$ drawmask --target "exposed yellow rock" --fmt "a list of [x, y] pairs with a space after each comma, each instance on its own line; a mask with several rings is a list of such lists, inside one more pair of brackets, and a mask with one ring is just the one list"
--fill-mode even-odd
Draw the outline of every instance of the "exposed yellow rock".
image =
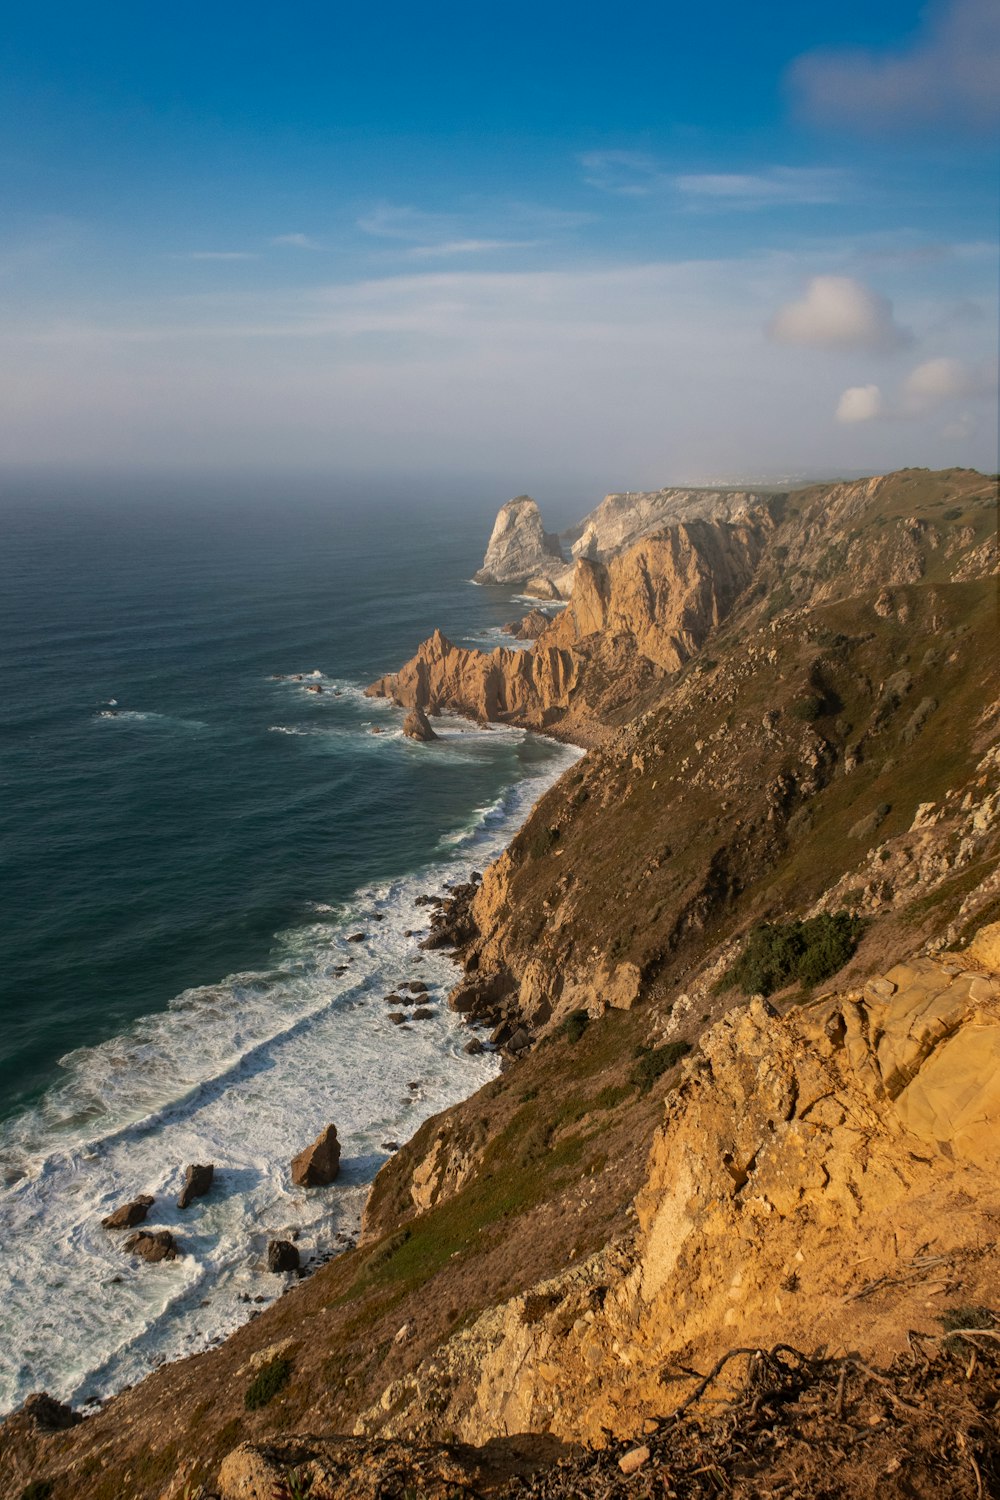
[[975, 935], [967, 950], [968, 957], [994, 974], [1000, 975], [1000, 922], [996, 922], [984, 927]]
[[759, 998], [707, 1031], [653, 1141], [646, 1181], [636, 1200], [637, 1228], [632, 1237], [490, 1312], [410, 1375], [391, 1386], [359, 1422], [358, 1432], [433, 1436], [445, 1430], [480, 1443], [504, 1431], [539, 1431], [600, 1442], [603, 1430], [636, 1432], [644, 1418], [668, 1405], [661, 1373], [673, 1364], [706, 1366], [731, 1345], [786, 1341], [854, 1348], [881, 1338], [889, 1350], [907, 1327], [890, 1308], [880, 1326], [877, 1304], [862, 1294], [870, 1285], [908, 1285], [921, 1250], [932, 1242], [936, 1266], [977, 1256], [993, 1241], [1000, 1194], [1000, 983], [947, 961], [921, 958], [898, 966], [859, 993], [829, 997], [779, 1017]]
[[610, 711], [634, 700], [644, 687], [681, 667], [728, 614], [751, 581], [770, 527], [765, 513], [737, 524], [696, 521], [671, 527], [660, 536], [646, 538], [607, 565], [583, 559], [577, 562], [570, 603], [526, 651], [500, 648], [488, 653], [455, 646], [438, 630], [399, 671], [383, 677], [367, 689], [369, 696], [388, 697], [410, 709], [459, 712], [485, 722], [515, 722], [538, 730], [571, 723], [578, 734], [602, 722]]

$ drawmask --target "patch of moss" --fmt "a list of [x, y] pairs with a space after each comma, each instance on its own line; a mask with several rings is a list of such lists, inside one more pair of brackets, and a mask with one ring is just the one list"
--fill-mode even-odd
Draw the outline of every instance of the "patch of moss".
[[282, 1356], [277, 1356], [262, 1367], [248, 1387], [244, 1397], [244, 1404], [247, 1410], [253, 1411], [264, 1407], [287, 1385], [292, 1369], [292, 1361]]
[[685, 1041], [674, 1041], [658, 1047], [645, 1046], [638, 1049], [635, 1064], [630, 1074], [630, 1082], [643, 1093], [648, 1092], [657, 1079], [672, 1067], [684, 1056], [691, 1051], [691, 1044]]
[[570, 1043], [575, 1044], [581, 1039], [589, 1024], [590, 1020], [588, 1012], [584, 1009], [575, 1009], [567, 1015], [562, 1024], [562, 1030]]

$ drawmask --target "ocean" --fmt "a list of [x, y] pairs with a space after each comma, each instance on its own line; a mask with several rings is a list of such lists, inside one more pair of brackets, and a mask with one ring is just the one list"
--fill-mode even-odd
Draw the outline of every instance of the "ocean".
[[[78, 1405], [103, 1399], [161, 1363], [215, 1343], [290, 1284], [263, 1267], [268, 1239], [295, 1237], [305, 1264], [315, 1264], [352, 1240], [371, 1176], [427, 1116], [470, 1093], [496, 1072], [496, 1058], [464, 1054], [470, 1031], [443, 1004], [457, 971], [449, 957], [418, 948], [427, 913], [416, 901], [494, 859], [538, 797], [577, 752], [521, 731], [442, 719], [436, 745], [406, 741], [399, 709], [363, 696], [363, 685], [404, 661], [438, 624], [454, 641], [490, 648], [519, 607], [507, 590], [472, 586], [496, 503], [406, 502], [391, 493], [286, 494], [280, 490], [133, 495], [126, 488], [6, 485], [0, 490], [0, 911], [0, 1415], [40, 1388]], [[176, 1233], [184, 1256], [156, 1267], [133, 1260], [100, 1218], [142, 1192], [155, 1196], [147, 1226]], [[331, 1121], [343, 1144], [342, 1175], [329, 1189], [293, 1190], [288, 1162]], [[383, 997], [408, 978], [424, 981], [434, 1016], [397, 1029]], [[214, 1190], [182, 1213], [175, 1205], [186, 1164], [214, 1163]]]

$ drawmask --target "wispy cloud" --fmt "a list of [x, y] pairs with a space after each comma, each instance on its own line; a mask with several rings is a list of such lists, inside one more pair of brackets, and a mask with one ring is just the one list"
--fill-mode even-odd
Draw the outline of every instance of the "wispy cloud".
[[457, 216], [420, 210], [410, 205], [399, 205], [383, 201], [374, 205], [357, 219], [357, 226], [365, 233], [377, 238], [411, 242], [430, 241], [440, 238], [457, 238], [459, 221]]
[[366, 234], [375, 238], [407, 246], [406, 255], [423, 258], [462, 256], [529, 249], [549, 242], [550, 238], [575, 229], [590, 220], [590, 215], [537, 204], [517, 202], [494, 202], [474, 205], [451, 212], [432, 211], [382, 201], [371, 207], [357, 219], [357, 226]]
[[425, 258], [470, 255], [507, 250], [516, 250], [534, 248], [542, 242], [537, 240], [469, 239], [458, 239], [435, 244], [414, 246], [407, 252], [412, 256]]
[[687, 206], [705, 209], [749, 209], [783, 205], [825, 204], [843, 201], [849, 190], [849, 175], [838, 168], [771, 166], [750, 172], [677, 173], [669, 171], [647, 154], [619, 151], [588, 153], [580, 158], [587, 184], [618, 196], [643, 198], [666, 194], [677, 197]]
[[674, 178], [674, 184], [679, 192], [706, 205], [750, 208], [784, 204], [793, 205], [828, 204], [843, 201], [847, 195], [848, 177], [842, 170], [833, 168], [796, 168], [776, 166], [761, 172], [747, 173], [684, 174]]
[[313, 251], [323, 249], [321, 243], [310, 236], [303, 233], [286, 233], [272, 238], [269, 244], [281, 248], [292, 248]]
[[234, 262], [251, 260], [259, 258], [257, 252], [241, 251], [221, 251], [200, 250], [196, 251], [177, 253], [174, 258], [192, 261], [205, 261]]
[[995, 0], [947, 0], [932, 7], [925, 28], [907, 48], [879, 53], [862, 49], [820, 51], [802, 56], [792, 65], [788, 80], [802, 112], [819, 123], [875, 132], [890, 126], [909, 127], [933, 123], [990, 131], [1000, 120], [1000, 7]]

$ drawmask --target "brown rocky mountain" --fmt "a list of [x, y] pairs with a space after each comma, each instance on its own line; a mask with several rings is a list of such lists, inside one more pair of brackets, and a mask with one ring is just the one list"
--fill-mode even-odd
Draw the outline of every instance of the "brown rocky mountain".
[[461, 653], [439, 634], [375, 690], [432, 713], [446, 708], [577, 737], [591, 748], [540, 802], [505, 854], [434, 917], [432, 939], [452, 942], [465, 971], [451, 1003], [473, 1025], [487, 1023], [506, 1058], [504, 1072], [469, 1100], [428, 1121], [376, 1177], [359, 1246], [310, 1276], [217, 1349], [163, 1369], [83, 1421], [38, 1401], [0, 1427], [0, 1497], [99, 1500], [371, 1495], [710, 1496], [988, 1496], [1000, 1487], [1000, 1251], [1000, 713], [995, 482], [968, 471], [903, 473], [772, 497], [739, 517], [675, 522], [607, 561], [578, 562], [572, 601], [526, 652]]

